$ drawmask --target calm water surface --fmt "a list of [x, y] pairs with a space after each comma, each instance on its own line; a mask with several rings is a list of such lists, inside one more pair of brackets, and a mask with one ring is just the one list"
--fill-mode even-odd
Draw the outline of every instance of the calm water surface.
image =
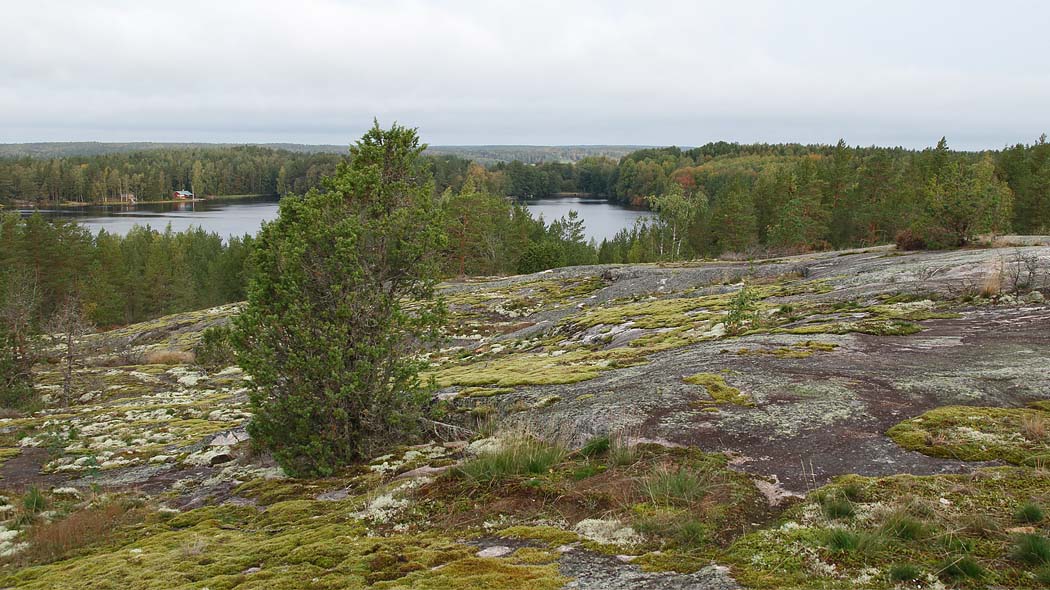
[[646, 210], [636, 209], [612, 203], [603, 199], [580, 197], [554, 197], [524, 201], [526, 206], [534, 217], [541, 217], [548, 223], [568, 214], [570, 210], [576, 210], [584, 221], [585, 234], [599, 243], [604, 239], [612, 239], [621, 229], [633, 227], [637, 219], [650, 217], [652, 213]]
[[[46, 217], [72, 219], [96, 234], [102, 228], [108, 232], [124, 235], [135, 225], [147, 225], [162, 231], [169, 223], [174, 231], [181, 231], [195, 226], [224, 237], [256, 233], [263, 222], [277, 218], [277, 196], [234, 199], [210, 199], [205, 201], [186, 203], [142, 204], [131, 206], [112, 205], [40, 210]], [[637, 219], [651, 216], [650, 212], [612, 204], [605, 200], [580, 197], [561, 197], [526, 201], [526, 206], [535, 217], [542, 216], [548, 223], [568, 214], [569, 210], [576, 210], [584, 221], [586, 236], [597, 241], [613, 237], [620, 229], [632, 227]], [[32, 210], [22, 210], [23, 214], [30, 214]]]
[[[277, 218], [278, 200], [276, 196], [229, 199], [211, 199], [197, 202], [179, 203], [140, 204], [132, 206], [111, 205], [39, 210], [46, 217], [74, 220], [94, 233], [101, 229], [111, 233], [124, 235], [135, 225], [148, 225], [154, 229], [163, 230], [169, 223], [174, 231], [180, 231], [194, 227], [200, 227], [207, 231], [216, 233], [224, 238], [233, 235], [255, 234], [261, 227], [262, 222]], [[23, 214], [30, 214], [32, 210], [23, 210]]]

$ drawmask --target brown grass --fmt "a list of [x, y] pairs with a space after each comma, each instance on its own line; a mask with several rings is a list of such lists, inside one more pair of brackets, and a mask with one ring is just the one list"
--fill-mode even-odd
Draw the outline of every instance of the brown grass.
[[53, 562], [68, 556], [80, 548], [106, 542], [113, 538], [119, 526], [143, 521], [146, 513], [123, 502], [116, 501], [97, 507], [88, 508], [71, 514], [64, 519], [32, 526], [27, 533], [26, 540], [29, 544], [26, 550], [18, 554], [15, 559], [22, 564], [37, 564]]
[[189, 351], [165, 350], [149, 351], [144, 357], [145, 364], [164, 364], [168, 365], [187, 364], [193, 363], [195, 359], [194, 353]]
[[1036, 414], [1022, 416], [1021, 427], [1022, 433], [1026, 439], [1033, 441], [1040, 441], [1046, 439], [1046, 421], [1043, 416]]
[[1002, 271], [1001, 266], [996, 266], [984, 277], [979, 289], [979, 294], [984, 297], [989, 298], [995, 297], [1001, 294], [1002, 290]]

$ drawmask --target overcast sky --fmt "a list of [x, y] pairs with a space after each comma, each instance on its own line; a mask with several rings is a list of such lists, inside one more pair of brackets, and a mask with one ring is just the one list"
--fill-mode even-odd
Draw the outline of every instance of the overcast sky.
[[833, 142], [842, 136], [849, 144], [927, 146], [944, 134], [955, 148], [982, 148], [1031, 141], [1050, 128], [1050, 3], [1041, 1], [720, 1], [715, 2], [595, 1], [464, 2], [303, 0], [295, 1], [92, 1], [4, 0], [0, 5], [0, 142], [51, 141], [217, 141], [349, 143], [375, 118], [416, 126], [430, 144], [607, 144], [698, 145], [712, 140]]

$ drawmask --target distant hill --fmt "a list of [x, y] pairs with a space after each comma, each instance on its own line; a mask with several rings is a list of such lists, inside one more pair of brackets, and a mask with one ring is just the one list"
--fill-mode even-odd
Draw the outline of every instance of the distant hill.
[[[346, 145], [318, 145], [283, 143], [189, 143], [133, 142], [122, 143], [102, 142], [40, 142], [0, 144], [0, 157], [17, 157], [50, 158], [76, 156], [88, 156], [160, 149], [190, 149], [228, 147], [243, 145], [252, 145], [300, 153], [346, 153]], [[528, 163], [553, 162], [574, 162], [590, 156], [604, 156], [617, 159], [635, 150], [651, 146], [605, 145], [539, 146], [521, 145], [485, 145], [481, 146], [430, 146], [427, 152], [433, 155], [452, 155], [488, 164], [503, 161], [517, 160]]]

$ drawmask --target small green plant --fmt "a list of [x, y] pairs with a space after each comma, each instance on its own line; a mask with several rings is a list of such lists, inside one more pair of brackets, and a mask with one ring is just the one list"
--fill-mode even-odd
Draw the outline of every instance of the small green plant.
[[213, 370], [227, 367], [236, 363], [236, 358], [232, 340], [232, 330], [227, 326], [211, 326], [202, 332], [200, 341], [194, 349], [195, 362], [205, 368]]
[[757, 324], [758, 316], [757, 295], [748, 285], [744, 285], [737, 293], [731, 301], [724, 322], [726, 333], [733, 335], [741, 334], [746, 328], [753, 327]]
[[1016, 539], [1011, 556], [1015, 560], [1029, 565], [1038, 566], [1043, 566], [1050, 565], [1050, 539], [1037, 534], [1021, 534]]
[[611, 437], [608, 458], [610, 464], [617, 466], [625, 466], [634, 464], [638, 459], [638, 452], [635, 446], [630, 444], [627, 436], [621, 433], [615, 436]]
[[680, 468], [674, 471], [662, 468], [657, 470], [643, 482], [644, 492], [650, 497], [654, 504], [669, 505], [690, 505], [702, 499], [711, 490], [711, 483], [706, 474], [698, 473], [684, 468]]
[[678, 544], [683, 547], [697, 547], [701, 546], [706, 542], [708, 535], [708, 527], [700, 520], [690, 518], [680, 522], [675, 531], [674, 537]]
[[1041, 507], [1034, 502], [1028, 501], [1021, 505], [1014, 513], [1014, 519], [1019, 522], [1024, 523], [1038, 523], [1044, 520], [1044, 513]]
[[940, 575], [946, 578], [953, 579], [964, 578], [975, 579], [979, 579], [985, 576], [985, 570], [975, 559], [969, 556], [956, 556], [947, 559], [941, 563], [939, 571]]
[[611, 449], [611, 438], [607, 435], [601, 435], [590, 438], [580, 450], [580, 454], [586, 457], [591, 458], [606, 454]]
[[1050, 586], [1050, 566], [1043, 566], [1035, 571], [1035, 577], [1037, 582], [1044, 585]]
[[852, 502], [859, 502], [863, 500], [864, 488], [859, 484], [855, 482], [851, 482], [845, 484], [838, 488], [842, 496], [846, 499]]
[[506, 443], [499, 449], [482, 453], [475, 458], [465, 463], [457, 469], [456, 473], [467, 479], [479, 483], [490, 483], [522, 476], [533, 476], [545, 474], [565, 458], [566, 452], [562, 447], [533, 439], [524, 439]]
[[572, 474], [572, 478], [577, 481], [589, 478], [603, 472], [603, 467], [590, 463], [588, 463], [574, 470]]
[[888, 574], [890, 581], [895, 582], [907, 582], [917, 580], [921, 575], [921, 570], [917, 567], [911, 564], [904, 563], [902, 564], [896, 564], [890, 567]]
[[822, 511], [826, 517], [833, 520], [851, 518], [855, 515], [856, 510], [854, 504], [847, 499], [837, 495], [828, 495], [821, 502]]
[[882, 527], [882, 531], [886, 534], [902, 540], [915, 540], [924, 536], [926, 528], [923, 523], [902, 513], [894, 513], [885, 520]]
[[860, 547], [861, 541], [858, 534], [843, 528], [836, 528], [828, 532], [825, 542], [825, 546], [831, 551], [835, 553], [846, 553], [855, 551]]
[[995, 519], [985, 514], [973, 514], [961, 520], [962, 530], [968, 534], [980, 538], [991, 538], [999, 535], [1001, 531], [1001, 527]]
[[24, 510], [30, 514], [38, 514], [47, 509], [47, 500], [41, 491], [35, 487], [30, 487], [23, 497], [22, 502]]

